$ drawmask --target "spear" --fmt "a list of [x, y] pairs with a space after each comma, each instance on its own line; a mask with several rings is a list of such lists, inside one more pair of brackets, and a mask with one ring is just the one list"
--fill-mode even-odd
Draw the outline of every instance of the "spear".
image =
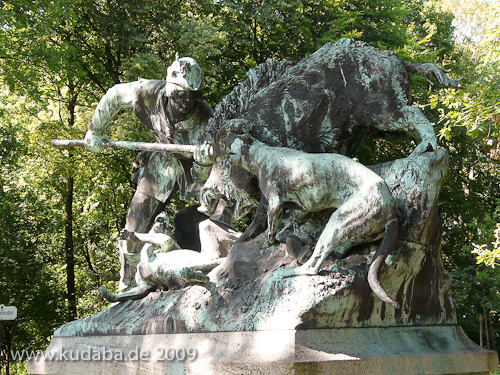
[[[141, 150], [150, 151], [171, 152], [194, 153], [197, 147], [198, 146], [192, 145], [166, 144], [160, 143], [135, 142], [127, 141], [118, 141], [102, 140], [100, 144], [101, 148], [125, 149], [132, 150]], [[55, 147], [85, 147], [86, 145], [84, 140], [52, 140], [52, 145]]]

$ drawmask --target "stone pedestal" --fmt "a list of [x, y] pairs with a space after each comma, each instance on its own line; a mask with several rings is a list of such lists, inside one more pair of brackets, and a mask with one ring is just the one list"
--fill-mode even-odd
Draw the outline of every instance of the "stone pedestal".
[[229, 375], [242, 374], [305, 374], [309, 375], [324, 374], [347, 375], [368, 374], [374, 375], [403, 374], [485, 374], [498, 369], [497, 353], [480, 347], [471, 341], [458, 326], [428, 326], [420, 327], [352, 328], [305, 330], [278, 330], [256, 331], [114, 336], [56, 337], [44, 354], [45, 358], [30, 360], [28, 369], [30, 374], [89, 375], [189, 374], [194, 375], [225, 374]]

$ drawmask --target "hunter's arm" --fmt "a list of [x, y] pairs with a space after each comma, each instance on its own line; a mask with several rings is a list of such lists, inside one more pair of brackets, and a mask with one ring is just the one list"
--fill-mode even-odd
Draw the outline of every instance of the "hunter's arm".
[[134, 104], [141, 86], [138, 81], [129, 83], [118, 84], [109, 89], [105, 95], [101, 99], [95, 110], [91, 123], [89, 124], [88, 131], [85, 137], [85, 141], [88, 149], [92, 151], [97, 152], [101, 150], [100, 143], [102, 139], [106, 139], [107, 135], [107, 131], [111, 122], [121, 109], [131, 109]]

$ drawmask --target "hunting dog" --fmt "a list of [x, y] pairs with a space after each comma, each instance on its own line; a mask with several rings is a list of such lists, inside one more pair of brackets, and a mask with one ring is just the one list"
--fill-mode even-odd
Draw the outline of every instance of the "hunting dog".
[[[311, 154], [287, 148], [268, 146], [248, 134], [240, 135], [231, 134], [227, 139], [231, 161], [258, 178], [260, 191], [268, 201], [268, 231], [266, 247], [273, 245], [284, 207], [310, 212], [315, 212], [330, 208], [336, 208], [319, 238], [312, 256], [307, 262], [299, 267], [290, 269], [279, 269], [275, 271], [284, 278], [301, 275], [314, 275], [318, 273], [323, 262], [332, 251], [337, 258], [342, 257], [350, 246], [383, 238], [369, 267], [368, 281], [372, 290], [380, 299], [398, 309], [400, 304], [387, 295], [379, 280], [380, 267], [395, 244], [399, 228], [395, 204], [387, 186], [382, 178], [360, 163], [343, 155], [335, 154]], [[213, 199], [213, 191], [208, 191], [207, 195]]]

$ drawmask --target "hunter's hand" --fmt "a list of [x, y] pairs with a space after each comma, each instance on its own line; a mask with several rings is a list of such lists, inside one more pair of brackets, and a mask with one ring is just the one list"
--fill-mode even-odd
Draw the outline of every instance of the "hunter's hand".
[[193, 155], [193, 157], [196, 163], [203, 166], [207, 166], [212, 165], [214, 161], [213, 154], [213, 148], [211, 144], [207, 142], [205, 142], [202, 144], [197, 146], [197, 147]]
[[122, 229], [119, 235], [119, 238], [123, 240], [130, 240], [134, 238], [135, 237], [135, 233], [124, 228], [125, 229]]
[[88, 130], [84, 139], [85, 145], [87, 149], [88, 150], [95, 153], [99, 152], [103, 149], [101, 146], [101, 142], [107, 138], [105, 135], [101, 136], [96, 135], [91, 131], [93, 130]]

